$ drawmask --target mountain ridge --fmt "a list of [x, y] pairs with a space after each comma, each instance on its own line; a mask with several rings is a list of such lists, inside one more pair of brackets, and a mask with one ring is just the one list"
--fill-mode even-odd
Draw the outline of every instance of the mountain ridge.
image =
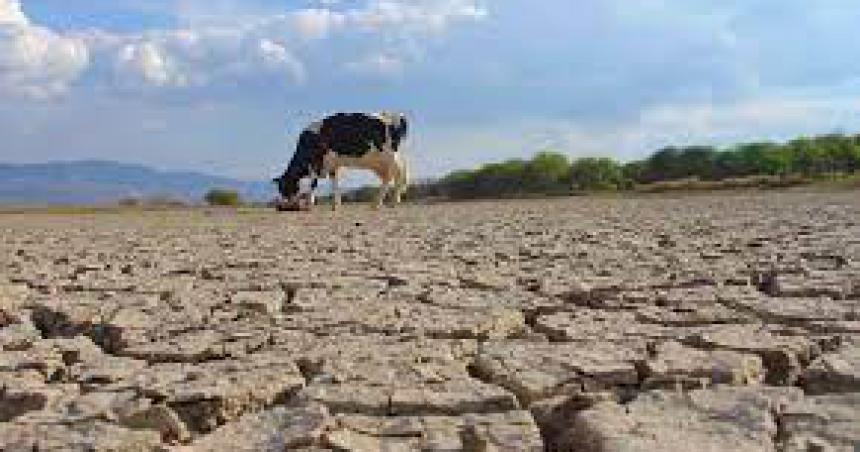
[[270, 181], [250, 181], [186, 170], [160, 170], [141, 164], [92, 159], [42, 162], [38, 163], [0, 163], [0, 204], [95, 204], [115, 202], [123, 199], [163, 197], [188, 202], [199, 202], [207, 191], [213, 188], [233, 189], [239, 192], [246, 201], [267, 201], [276, 195]]

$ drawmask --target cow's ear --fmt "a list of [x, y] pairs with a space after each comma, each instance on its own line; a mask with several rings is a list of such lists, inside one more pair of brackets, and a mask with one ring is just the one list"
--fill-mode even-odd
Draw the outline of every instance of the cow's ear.
[[399, 115], [397, 123], [391, 126], [391, 132], [395, 140], [398, 142], [404, 139], [407, 133], [408, 129], [407, 121], [404, 115]]
[[278, 184], [280, 181], [280, 179], [278, 178], [273, 178], [272, 181], [273, 183]]

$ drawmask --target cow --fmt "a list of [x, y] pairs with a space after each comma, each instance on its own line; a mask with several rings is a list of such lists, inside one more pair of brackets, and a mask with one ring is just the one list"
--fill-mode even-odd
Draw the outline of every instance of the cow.
[[[379, 209], [383, 204], [392, 184], [394, 185], [393, 204], [398, 205], [409, 181], [406, 163], [399, 149], [407, 134], [408, 126], [406, 116], [401, 113], [384, 112], [371, 114], [363, 113], [338, 113], [312, 123], [301, 132], [294, 155], [284, 173], [273, 180], [281, 196], [289, 202], [297, 203], [304, 194], [312, 206], [314, 202], [313, 191], [317, 188], [319, 178], [327, 177], [331, 180], [333, 196], [332, 209], [337, 210], [341, 203], [339, 180], [342, 168], [364, 169], [373, 171], [382, 182], [374, 206]], [[310, 181], [310, 193], [304, 193], [301, 187], [302, 181]]]

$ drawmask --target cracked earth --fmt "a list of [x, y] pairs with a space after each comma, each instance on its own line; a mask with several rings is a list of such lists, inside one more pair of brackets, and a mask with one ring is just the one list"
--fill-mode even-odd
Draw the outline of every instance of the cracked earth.
[[411, 206], [374, 212], [364, 208], [293, 214], [221, 211], [149, 212], [87, 215], [7, 214], [0, 219], [0, 451], [413, 451], [853, 451], [860, 438], [860, 196], [856, 193], [697, 196], [673, 199], [583, 199]]

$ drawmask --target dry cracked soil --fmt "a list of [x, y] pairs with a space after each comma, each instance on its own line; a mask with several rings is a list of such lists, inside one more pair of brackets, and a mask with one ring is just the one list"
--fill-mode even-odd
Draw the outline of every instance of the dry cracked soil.
[[67, 215], [33, 213], [0, 215], [0, 450], [5, 451], [646, 451], [855, 451], [860, 440], [860, 195], [856, 194], [768, 194], [629, 199], [576, 199], [411, 206], [374, 212], [365, 208], [288, 214], [265, 211], [218, 211], [137, 212]]

